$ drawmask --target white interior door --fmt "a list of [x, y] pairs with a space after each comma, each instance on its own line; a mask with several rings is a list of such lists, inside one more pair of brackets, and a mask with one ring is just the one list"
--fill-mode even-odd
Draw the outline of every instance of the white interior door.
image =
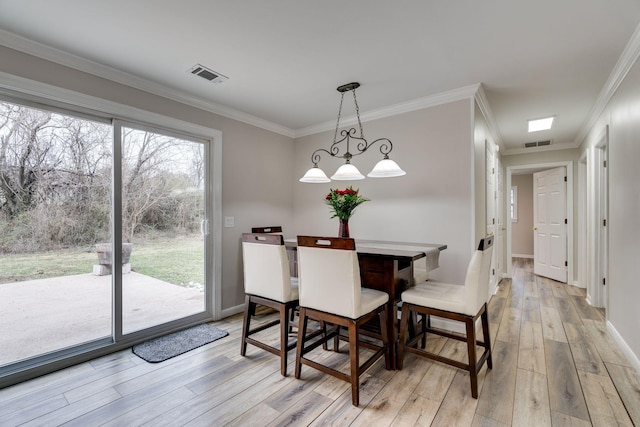
[[[493, 147], [489, 142], [485, 140], [486, 152], [486, 175], [485, 192], [486, 214], [486, 235], [494, 235], [496, 227], [496, 157]], [[492, 258], [492, 264], [490, 272], [490, 290], [494, 290], [497, 283], [496, 276], [496, 257], [494, 251], [494, 255]], [[493, 249], [495, 252], [495, 244]]]
[[540, 172], [534, 173], [534, 274], [546, 277], [565, 283], [567, 282], [567, 223], [566, 188], [566, 167], [561, 167]]
[[500, 158], [496, 158], [497, 180], [496, 223], [497, 221], [494, 255], [495, 261], [494, 265], [498, 276], [496, 281], [499, 282], [504, 273], [502, 259], [503, 261], [503, 251], [504, 233], [506, 229], [504, 221], [504, 179], [502, 165]]

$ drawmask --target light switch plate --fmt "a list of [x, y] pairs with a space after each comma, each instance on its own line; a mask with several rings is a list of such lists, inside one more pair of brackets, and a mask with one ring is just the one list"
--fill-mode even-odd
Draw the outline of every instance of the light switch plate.
[[233, 228], [234, 226], [234, 217], [232, 216], [228, 216], [224, 218], [224, 227], [227, 228]]

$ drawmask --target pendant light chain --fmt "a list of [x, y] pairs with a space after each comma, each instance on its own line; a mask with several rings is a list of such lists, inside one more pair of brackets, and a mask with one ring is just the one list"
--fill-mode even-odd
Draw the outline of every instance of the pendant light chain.
[[341, 93], [341, 98], [339, 108], [336, 126], [334, 136], [333, 143], [336, 143], [339, 126], [341, 115], [342, 105], [343, 107], [344, 92]]
[[355, 88], [353, 90], [352, 89], [355, 107], [358, 123], [359, 124], [360, 136], [363, 139], [365, 139], [363, 131], [363, 127], [361, 121], [359, 112], [359, 108], [356, 97]]

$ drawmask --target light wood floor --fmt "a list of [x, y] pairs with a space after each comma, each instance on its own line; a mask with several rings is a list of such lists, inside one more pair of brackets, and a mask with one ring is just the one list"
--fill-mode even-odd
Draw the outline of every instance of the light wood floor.
[[[289, 365], [290, 376], [280, 376], [278, 358], [250, 346], [246, 358], [239, 356], [241, 316], [235, 316], [215, 324], [229, 331], [230, 336], [162, 363], [149, 365], [127, 350], [4, 389], [0, 391], [0, 426], [28, 425], [47, 426], [61, 425], [84, 426], [110, 425], [129, 426], [298, 425], [429, 426], [589, 426], [640, 425], [640, 377], [607, 333], [602, 311], [587, 306], [581, 289], [534, 276], [530, 262], [520, 259], [514, 263], [514, 280], [503, 280], [489, 307], [493, 352], [494, 370], [481, 370], [479, 399], [471, 399], [468, 373], [408, 354], [403, 371], [386, 371], [381, 360], [362, 376], [360, 406], [353, 408], [348, 384], [304, 366], [300, 381], [293, 378], [293, 363]], [[467, 355], [463, 344], [435, 337], [427, 345], [453, 357]], [[347, 355], [319, 350], [318, 357], [344, 367]]]

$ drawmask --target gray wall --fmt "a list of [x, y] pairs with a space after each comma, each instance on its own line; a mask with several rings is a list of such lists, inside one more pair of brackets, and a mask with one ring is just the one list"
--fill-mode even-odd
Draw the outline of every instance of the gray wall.
[[[533, 174], [527, 174], [525, 175], [512, 175], [512, 186], [518, 186], [517, 200], [518, 222], [512, 222], [512, 256], [522, 255], [533, 257], [534, 252], [533, 235]], [[507, 203], [509, 203], [509, 189], [507, 189]]]
[[[315, 149], [329, 147], [333, 137], [333, 130], [296, 139], [293, 168], [295, 176], [294, 193], [295, 232], [300, 234], [323, 235], [338, 235], [338, 220], [330, 218], [329, 209], [323, 201], [330, 188], [344, 188], [350, 184], [371, 200], [358, 207], [350, 221], [351, 233], [355, 238], [444, 243], [449, 248], [440, 255], [441, 267], [432, 273], [434, 279], [463, 283], [465, 272], [473, 247], [472, 227], [473, 223], [472, 171], [473, 157], [471, 118], [473, 100], [468, 99], [364, 123], [365, 135], [372, 140], [383, 136], [392, 140], [394, 148], [390, 156], [407, 172], [406, 176], [389, 179], [367, 179], [359, 181], [335, 181], [325, 184], [304, 184], [297, 181], [311, 165], [310, 156]], [[381, 157], [375, 147], [361, 156], [355, 157], [352, 161], [363, 174], [367, 174]], [[330, 177], [342, 162], [324, 156], [319, 166]]]

